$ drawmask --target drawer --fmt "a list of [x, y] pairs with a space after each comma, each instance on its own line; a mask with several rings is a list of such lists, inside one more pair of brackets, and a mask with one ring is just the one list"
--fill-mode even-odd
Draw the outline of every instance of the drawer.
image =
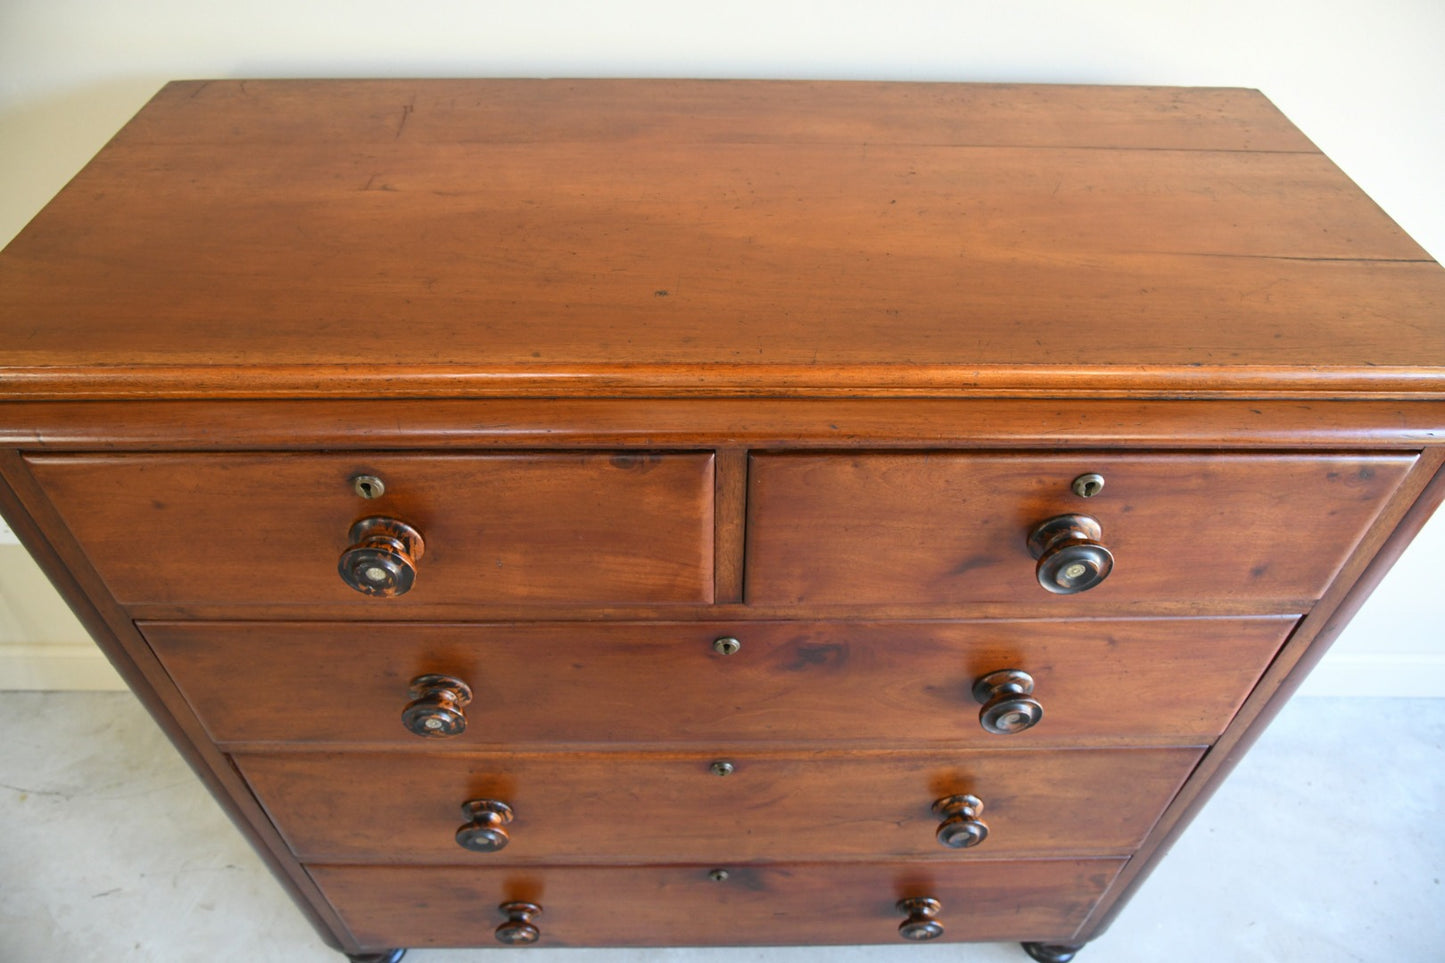
[[[427, 624], [407, 623], [141, 623], [146, 637], [215, 740], [224, 744], [265, 742], [363, 744], [435, 750], [439, 746], [475, 749], [618, 742], [741, 745], [780, 741], [886, 746], [967, 745], [986, 747], [1209, 742], [1223, 729], [1295, 623], [1292, 617], [1189, 619], [877, 622]], [[472, 693], [465, 732], [448, 739], [421, 739], [401, 724], [412, 679], [428, 674], [451, 675], [467, 683]], [[974, 681], [1004, 668], [1029, 672], [1043, 717], [1035, 727], [1003, 736], [983, 731]], [[720, 655], [713, 642], [732, 636], [742, 643], [734, 655]]]
[[[899, 900], [930, 896], [940, 903], [941, 941], [1068, 941], [1123, 864], [1115, 860], [1017, 862], [985, 861], [964, 865], [902, 863], [584, 868], [484, 869], [433, 866], [381, 868], [309, 866], [309, 872], [364, 948], [495, 946], [494, 929], [507, 918], [496, 908], [506, 901], [529, 901], [539, 906], [537, 946], [860, 945], [899, 942]], [[713, 878], [723, 868], [727, 879]]]
[[[1040, 522], [1065, 514], [1086, 514], [1097, 521], [1114, 560], [1113, 574], [1086, 594], [1093, 599], [1129, 602], [1176, 600], [1311, 599], [1318, 598], [1416, 459], [1411, 454], [926, 454], [762, 454], [751, 457], [749, 474], [746, 599], [753, 604], [877, 604], [1046, 601], [1068, 602], [1039, 586], [1027, 537]], [[1073, 492], [1072, 480], [1090, 472], [1104, 476], [1104, 488], [1091, 498]]]
[[[856, 753], [799, 752], [450, 754], [277, 753], [239, 755], [235, 762], [299, 858], [305, 861], [458, 863], [468, 865], [603, 862], [775, 861], [921, 855], [956, 860], [996, 857], [1125, 855], [1134, 849], [1197, 762], [1202, 749], [1175, 749]], [[488, 830], [493, 817], [463, 818], [463, 804], [473, 800], [501, 802], [513, 813], [503, 848], [479, 853], [457, 843], [458, 829]], [[950, 832], [987, 834], [974, 846], [948, 849], [935, 836], [944, 818], [932, 811], [936, 801], [970, 794], [983, 804], [977, 811], [959, 812]], [[716, 766], [725, 763], [732, 771], [720, 777]]]
[[[708, 602], [712, 596], [712, 455], [704, 453], [564, 453], [481, 455], [333, 454], [170, 454], [30, 456], [29, 467], [116, 598], [122, 603], [351, 604], [373, 611], [420, 603]], [[338, 573], [338, 559], [353, 544], [352, 523], [371, 516], [400, 519], [422, 534], [412, 590], [391, 599], [365, 595], [347, 586]], [[361, 498], [351, 480], [361, 474], [374, 475], [385, 483], [381, 497]]]

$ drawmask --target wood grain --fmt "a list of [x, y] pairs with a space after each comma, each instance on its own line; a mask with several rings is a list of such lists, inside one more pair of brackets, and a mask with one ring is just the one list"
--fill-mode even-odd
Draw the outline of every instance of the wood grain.
[[728, 446], [763, 448], [982, 449], [1030, 447], [1056, 450], [1138, 448], [1193, 449], [1414, 449], [1438, 443], [1445, 434], [1445, 400], [1355, 401], [1346, 405], [1315, 401], [1145, 401], [1077, 397], [1057, 400], [988, 399], [586, 399], [375, 401], [362, 406], [348, 401], [172, 401], [0, 403], [0, 442], [24, 450], [289, 450], [670, 448]]
[[1382, 514], [1381, 520], [1357, 549], [1319, 606], [1293, 635], [1239, 711], [1234, 722], [1214, 745], [1201, 765], [1167, 809], [1136, 858], [1129, 862], [1104, 902], [1098, 907], [1082, 931], [1089, 939], [1103, 932], [1125, 907], [1129, 898], [1166, 856], [1171, 847], [1291, 697], [1432, 516], [1445, 501], [1445, 448], [1437, 447], [1423, 453], [1420, 462]]
[[[1025, 540], [1035, 525], [1055, 515], [1087, 512], [1103, 524], [1103, 541], [1116, 555], [1114, 574], [1081, 598], [1127, 600], [1285, 598], [1319, 595], [1416, 459], [1410, 455], [1007, 455], [842, 453], [754, 455], [750, 471], [747, 600], [757, 603], [1036, 601], [1042, 594]], [[1071, 479], [1091, 471], [1108, 479], [1102, 495], [1085, 500], [1071, 493]], [[1055, 596], [1061, 614], [1076, 597]]]
[[[1445, 273], [1256, 91], [866, 83], [392, 80], [195, 82], [168, 85], [0, 256], [0, 503], [123, 674], [330, 942], [351, 953], [401, 946], [490, 945], [503, 900], [539, 900], [543, 946], [892, 942], [903, 897], [939, 898], [947, 938], [1077, 943], [1100, 932], [1445, 493]], [[1098, 590], [1063, 599], [1037, 588], [1024, 536], [1048, 515], [1095, 514], [1118, 567]], [[363, 599], [335, 573], [351, 524], [369, 514], [398, 518], [424, 532], [415, 588], [397, 600]], [[422, 740], [400, 724], [413, 677], [456, 673], [474, 689], [465, 736]], [[1008, 737], [982, 731], [972, 681], [1001, 668], [1029, 671], [1045, 714], [1037, 727]], [[509, 847], [486, 856], [455, 845], [463, 800], [484, 794], [516, 806]], [[977, 793], [991, 836], [977, 851], [938, 847], [934, 799]], [[383, 476], [388, 494], [365, 502], [347, 484], [358, 471]], [[1088, 501], [1068, 491], [1073, 476], [1098, 470], [1107, 487]]]
[[[999, 857], [1127, 855], [1138, 844], [1201, 756], [1200, 748], [1172, 749], [852, 753], [745, 751], [720, 754], [736, 767], [722, 778], [708, 770], [719, 754], [433, 754], [377, 755], [357, 753], [237, 755], [236, 763], [301, 860], [311, 862], [464, 864], [468, 866], [543, 864], [738, 862], [936, 857], [952, 862]], [[497, 853], [475, 854], [455, 843], [463, 801], [497, 798], [515, 810], [508, 846]], [[939, 819], [929, 808], [940, 797], [966, 792], [981, 797], [990, 834], [983, 843], [967, 851], [948, 850], [934, 839]]]
[[336, 905], [361, 944], [367, 947], [493, 946], [492, 929], [505, 919], [494, 907], [506, 900], [528, 899], [544, 906], [537, 923], [544, 936], [537, 946], [834, 945], [898, 943], [896, 901], [910, 896], [932, 896], [942, 901], [943, 942], [1068, 938], [1121, 865], [1115, 861], [1032, 860], [964, 865], [882, 863], [859, 865], [811, 864], [727, 867], [729, 878], [720, 884], [708, 878], [713, 866], [503, 869], [428, 867], [368, 868], [314, 865], [309, 870]]
[[[908, 143], [1199, 150], [1318, 152], [1259, 91], [1229, 88], [844, 82], [587, 79], [466, 79], [346, 80], [205, 80], [168, 83], [121, 137], [140, 143], [286, 144], [360, 136], [372, 141], [414, 144], [590, 142], [616, 143]], [[238, 125], [228, 126], [217, 117], [234, 118]]]
[[[235, 748], [260, 744], [364, 745], [421, 751], [623, 745], [749, 747], [777, 744], [851, 746], [1016, 748], [1067, 745], [1204, 744], [1222, 731], [1295, 622], [1290, 616], [1271, 618], [859, 623], [797, 622], [436, 624], [270, 623], [144, 623], [143, 632], [216, 740]], [[399, 721], [411, 679], [426, 672], [458, 676], [474, 689], [467, 733], [446, 741], [418, 740]], [[1032, 730], [1004, 737], [983, 732], [971, 690], [975, 678], [1008, 667], [1032, 673], [1045, 718]], [[736, 655], [718, 655], [711, 642], [726, 635], [743, 642]]]
[[0, 513], [101, 651], [207, 791], [278, 882], [325, 945], [346, 952], [357, 946], [309, 874], [291, 855], [286, 844], [248, 789], [231, 761], [208, 739], [203, 727], [125, 611], [107, 593], [102, 582], [86, 562], [83, 549], [65, 534], [64, 528], [14, 451], [0, 451]]
[[716, 468], [714, 521], [716, 526], [714, 539], [715, 553], [715, 585], [714, 600], [719, 603], [739, 603], [743, 601], [744, 557], [748, 455], [746, 449], [725, 449], [715, 452], [714, 459]]
[[200, 84], [166, 89], [0, 256], [0, 397], [406, 396], [599, 394], [799, 394], [833, 390], [1051, 393], [1102, 369], [1125, 391], [1167, 392], [1212, 377], [1225, 391], [1407, 392], [1435, 384], [1444, 358], [1445, 272], [1256, 94], [1241, 91], [784, 84], [353, 82]]
[[[712, 455], [635, 452], [431, 456], [376, 453], [344, 455], [226, 455], [34, 456], [27, 464], [120, 602], [339, 603], [363, 612], [383, 606], [403, 607], [433, 600], [576, 602], [592, 601], [707, 602], [712, 598]], [[357, 518], [392, 514], [422, 531], [426, 546], [414, 589], [397, 599], [368, 598], [347, 587], [337, 574], [337, 559], [348, 546], [348, 532]], [[349, 480], [359, 472], [381, 476], [387, 494], [371, 501], [356, 496]]]

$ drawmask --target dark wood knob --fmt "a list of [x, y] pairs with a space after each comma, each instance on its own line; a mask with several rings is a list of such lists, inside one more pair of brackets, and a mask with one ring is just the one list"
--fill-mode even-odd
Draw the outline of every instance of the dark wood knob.
[[469, 821], [457, 829], [455, 837], [458, 845], [475, 852], [495, 852], [504, 848], [509, 843], [509, 834], [502, 827], [513, 822], [513, 809], [499, 800], [473, 799], [462, 804], [462, 814]]
[[941, 844], [951, 849], [962, 849], [977, 846], [987, 838], [990, 829], [979, 817], [983, 809], [983, 803], [976, 795], [960, 794], [937, 799], [932, 806], [934, 814], [944, 818], [936, 832], [936, 837]]
[[424, 553], [424, 540], [418, 531], [400, 520], [384, 517], [369, 517], [354, 523], [348, 537], [352, 544], [340, 557], [337, 569], [346, 585], [364, 594], [379, 597], [392, 597], [404, 594], [412, 588], [416, 575], [416, 563]]
[[415, 735], [431, 738], [456, 736], [464, 732], [467, 724], [464, 707], [472, 701], [472, 691], [465, 681], [446, 675], [428, 674], [413, 678], [409, 692], [413, 699], [403, 710], [402, 719], [406, 728]]
[[1048, 519], [1035, 527], [1028, 537], [1028, 549], [1037, 561], [1036, 574], [1039, 585], [1056, 594], [1073, 594], [1091, 589], [1107, 578], [1113, 568], [1113, 555], [1101, 542], [1102, 530], [1098, 521], [1090, 516], [1070, 514]]
[[973, 697], [983, 705], [978, 717], [982, 728], [992, 734], [1009, 735], [1029, 729], [1042, 720], [1043, 710], [1040, 702], [1031, 697], [1034, 690], [1034, 680], [1027, 672], [1017, 669], [1005, 669], [990, 673], [976, 680], [973, 687]]
[[498, 909], [507, 916], [507, 920], [496, 928], [495, 937], [499, 942], [510, 945], [523, 945], [535, 943], [540, 939], [540, 932], [532, 921], [534, 917], [542, 913], [542, 908], [537, 904], [529, 902], [514, 901], [501, 904]]
[[900, 900], [896, 905], [897, 911], [906, 914], [907, 918], [898, 926], [898, 932], [902, 938], [909, 941], [918, 942], [935, 939], [943, 934], [944, 928], [936, 918], [941, 910], [941, 905], [938, 900], [930, 897], [916, 897]]

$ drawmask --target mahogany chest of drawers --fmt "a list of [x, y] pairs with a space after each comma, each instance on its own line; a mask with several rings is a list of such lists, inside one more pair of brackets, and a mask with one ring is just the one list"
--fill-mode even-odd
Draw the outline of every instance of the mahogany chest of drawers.
[[328, 941], [356, 960], [390, 960], [414, 946], [571, 946], [1020, 941], [1037, 960], [1064, 960], [1103, 929], [1445, 494], [1445, 274], [1259, 94], [1243, 90], [655, 81], [258, 81], [169, 84], [0, 256], [0, 507], [146, 705]]

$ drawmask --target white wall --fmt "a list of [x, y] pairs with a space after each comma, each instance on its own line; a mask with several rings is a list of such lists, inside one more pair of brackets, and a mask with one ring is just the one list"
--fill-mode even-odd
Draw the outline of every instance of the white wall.
[[[1259, 87], [1435, 257], [1445, 256], [1445, 3], [1440, 0], [1028, 0], [1012, 3], [965, 0], [736, 0], [708, 5], [650, 0], [415, 0], [406, 4], [373, 0], [232, 0], [0, 0], [0, 242], [12, 236], [164, 80], [175, 78], [262, 76], [678, 76], [1075, 82]], [[1445, 695], [1445, 595], [1432, 568], [1445, 554], [1445, 517], [1431, 524], [1311, 681], [1312, 691]], [[103, 672], [84, 667], [83, 636], [34, 585], [34, 573], [19, 549], [0, 547], [0, 687], [107, 685]]]

